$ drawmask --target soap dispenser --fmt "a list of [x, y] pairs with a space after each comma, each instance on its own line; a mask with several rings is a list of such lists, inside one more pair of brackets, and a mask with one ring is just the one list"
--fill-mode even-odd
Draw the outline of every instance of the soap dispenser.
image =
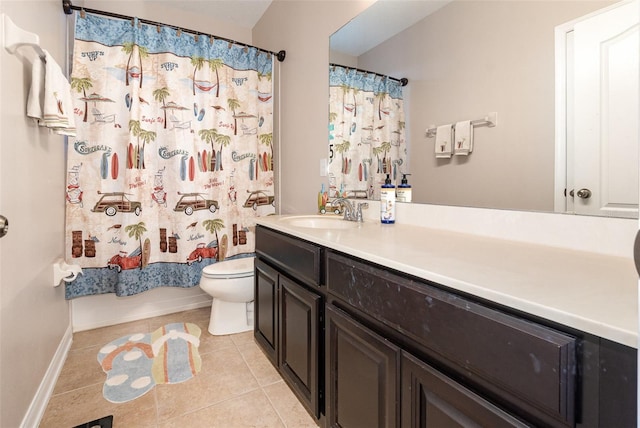
[[389, 174], [387, 174], [384, 185], [382, 185], [380, 199], [380, 213], [381, 223], [386, 224], [391, 224], [395, 223], [395, 213], [396, 191], [395, 187], [392, 183]]
[[320, 213], [324, 213], [326, 203], [324, 195], [325, 195], [325, 187], [323, 182], [321, 188], [321, 189], [318, 194], [318, 210]]
[[398, 202], [411, 202], [412, 198], [412, 193], [411, 186], [412, 185], [408, 184], [407, 176], [411, 174], [402, 174], [401, 184], [397, 187], [396, 197]]

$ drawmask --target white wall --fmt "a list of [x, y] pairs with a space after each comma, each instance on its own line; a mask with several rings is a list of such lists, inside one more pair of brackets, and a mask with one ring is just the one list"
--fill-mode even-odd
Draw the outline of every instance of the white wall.
[[[31, 73], [30, 61], [9, 54], [4, 48], [0, 50], [0, 213], [8, 218], [10, 223], [9, 234], [0, 240], [0, 406], [0, 427], [18, 427], [38, 392], [44, 377], [69, 329], [69, 312], [62, 288], [52, 287], [52, 262], [63, 255], [64, 222], [65, 146], [63, 137], [51, 134], [30, 122], [24, 114]], [[8, 15], [19, 27], [39, 34], [42, 46], [60, 62], [64, 61], [65, 20], [58, 0], [29, 1], [11, 1], [1, 0], [0, 10]], [[25, 48], [24, 55], [33, 55], [33, 50]]]
[[[191, 2], [190, 6], [179, 0], [99, 0], [75, 0], [71, 2], [76, 6], [82, 6], [87, 8], [115, 13], [127, 16], [135, 16], [139, 18], [202, 32], [202, 33], [215, 35], [243, 43], [251, 44], [252, 40], [251, 29], [233, 23], [211, 18], [211, 13], [198, 13], [198, 10], [204, 10], [207, 6], [207, 1]], [[193, 7], [194, 2], [198, 7]]]

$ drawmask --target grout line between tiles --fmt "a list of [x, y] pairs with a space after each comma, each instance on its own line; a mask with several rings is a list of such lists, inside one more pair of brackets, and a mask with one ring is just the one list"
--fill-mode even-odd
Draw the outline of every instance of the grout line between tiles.
[[66, 394], [78, 391], [91, 387], [104, 384], [104, 381], [99, 381], [101, 382], [96, 382], [88, 384], [83, 385], [75, 388], [60, 392], [52, 394], [50, 398], [61, 396], [65, 394]]
[[278, 416], [284, 427], [287, 428], [287, 424], [285, 420], [281, 414], [278, 410], [268, 393], [263, 389], [265, 388], [261, 388], [271, 406], [274, 410]]

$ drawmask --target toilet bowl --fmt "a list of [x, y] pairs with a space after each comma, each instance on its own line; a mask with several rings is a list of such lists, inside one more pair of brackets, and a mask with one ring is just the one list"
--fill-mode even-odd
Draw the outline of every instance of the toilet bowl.
[[224, 335], [253, 330], [254, 271], [254, 257], [247, 257], [238, 259], [222, 261], [207, 266], [203, 269], [199, 285], [201, 289], [213, 297], [208, 331], [213, 335]]

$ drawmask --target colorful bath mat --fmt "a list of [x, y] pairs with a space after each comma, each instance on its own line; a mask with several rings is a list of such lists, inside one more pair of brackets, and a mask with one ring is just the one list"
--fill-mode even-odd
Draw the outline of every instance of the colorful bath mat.
[[157, 384], [167, 384], [184, 382], [195, 376], [201, 370], [201, 360], [198, 349], [200, 341], [201, 330], [197, 325], [190, 323], [170, 323], [150, 333], [138, 333], [125, 336], [111, 342], [100, 349], [97, 358], [103, 370], [108, 375], [103, 388], [103, 396], [109, 401], [115, 403], [123, 403], [139, 397], [151, 390]]

